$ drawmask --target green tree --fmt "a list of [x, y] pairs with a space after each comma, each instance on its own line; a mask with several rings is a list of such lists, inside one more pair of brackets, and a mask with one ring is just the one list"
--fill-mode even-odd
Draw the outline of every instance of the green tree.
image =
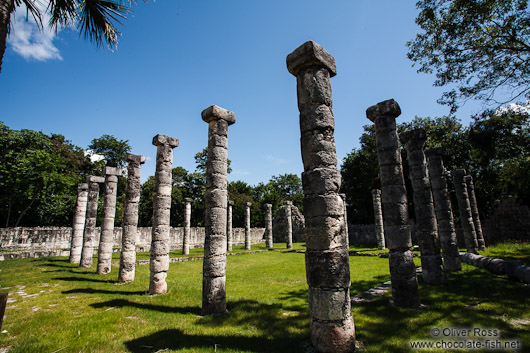
[[[106, 45], [110, 48], [116, 48], [120, 34], [115, 26], [131, 12], [130, 5], [136, 1], [132, 0], [127, 1], [113, 0], [65, 0], [59, 1], [55, 0], [51, 0], [47, 6], [46, 11], [51, 17], [49, 24], [50, 28], [56, 29], [61, 26], [70, 28], [75, 26], [83, 37], [87, 40], [94, 42], [99, 47]], [[10, 30], [10, 20], [11, 16], [20, 5], [25, 5], [28, 14], [32, 15], [40, 29], [43, 30], [42, 13], [40, 8], [41, 2], [38, 0], [0, 0], [0, 71], [1, 73], [2, 59], [5, 52], [6, 44], [6, 40]]]
[[77, 192], [77, 184], [84, 180], [85, 176], [93, 171], [93, 166], [89, 159], [85, 157], [82, 149], [73, 145], [61, 135], [54, 135], [48, 136], [40, 132], [25, 129], [19, 130], [12, 130], [0, 122], [0, 220], [6, 227], [13, 226], [71, 225], [72, 213], [75, 204]]
[[421, 0], [416, 3], [419, 12], [416, 22], [423, 32], [417, 34], [415, 39], [407, 43], [409, 49], [408, 56], [419, 67], [418, 72], [436, 74], [435, 86], [457, 86], [442, 95], [439, 102], [450, 106], [453, 113], [460, 105], [471, 99], [499, 105], [522, 98], [530, 98], [530, 17], [527, 0]]
[[92, 152], [103, 156], [106, 162], [106, 165], [109, 166], [123, 168], [127, 165], [126, 161], [127, 153], [131, 152], [131, 147], [128, 140], [119, 140], [112, 135], [105, 134], [98, 138], [94, 138], [91, 143], [88, 147]]

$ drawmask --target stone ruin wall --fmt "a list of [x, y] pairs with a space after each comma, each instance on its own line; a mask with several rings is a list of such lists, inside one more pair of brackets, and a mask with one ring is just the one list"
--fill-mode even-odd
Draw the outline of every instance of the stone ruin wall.
[[[0, 250], [5, 251], [17, 251], [24, 250], [28, 251], [60, 249], [70, 249], [71, 235], [72, 231], [72, 227], [19, 227], [15, 228], [0, 228]], [[138, 251], [149, 251], [151, 242], [151, 227], [138, 227], [138, 233], [136, 245]], [[190, 248], [202, 248], [204, 243], [205, 234], [204, 227], [191, 227], [190, 244]], [[170, 245], [172, 251], [182, 249], [184, 227], [172, 227], [170, 233]], [[265, 228], [251, 228], [251, 240], [252, 244], [264, 242], [263, 236], [265, 232]], [[233, 228], [233, 244], [238, 245], [244, 244], [244, 236], [245, 232], [244, 228]], [[122, 228], [117, 226], [114, 230], [114, 250], [119, 251], [121, 244]], [[99, 244], [100, 228], [97, 226], [94, 245]]]

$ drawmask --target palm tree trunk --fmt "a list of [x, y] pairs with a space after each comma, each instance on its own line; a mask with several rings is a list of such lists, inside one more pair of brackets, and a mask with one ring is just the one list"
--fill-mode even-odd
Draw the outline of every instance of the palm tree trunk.
[[9, 32], [10, 20], [11, 13], [14, 11], [14, 0], [0, 0], [0, 73], [2, 66], [2, 60], [5, 52], [7, 36]]

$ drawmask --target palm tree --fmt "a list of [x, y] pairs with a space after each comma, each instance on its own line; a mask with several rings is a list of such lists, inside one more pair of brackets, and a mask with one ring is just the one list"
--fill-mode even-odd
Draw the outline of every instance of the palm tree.
[[[50, 22], [46, 25], [55, 30], [60, 26], [76, 26], [83, 37], [87, 40], [94, 42], [99, 47], [106, 45], [110, 48], [115, 48], [117, 44], [119, 33], [115, 25], [125, 18], [131, 12], [130, 5], [136, 1], [132, 0], [126, 1], [112, 0], [49, 0], [45, 11], [50, 14]], [[10, 28], [10, 18], [17, 8], [24, 4], [27, 9], [27, 15], [31, 14], [37, 24], [41, 30], [45, 27], [42, 22], [42, 16], [41, 9], [44, 4], [42, 0], [0, 0], [0, 73], [6, 45], [6, 41]]]

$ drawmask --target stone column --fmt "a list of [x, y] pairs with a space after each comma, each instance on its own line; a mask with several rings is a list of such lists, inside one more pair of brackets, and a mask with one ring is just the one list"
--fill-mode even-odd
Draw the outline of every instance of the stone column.
[[397, 307], [419, 308], [420, 300], [415, 266], [413, 260], [413, 253], [409, 250], [412, 245], [408, 216], [408, 203], [402, 168], [402, 164], [396, 125], [396, 119], [401, 113], [400, 107], [395, 100], [391, 99], [379, 103], [367, 109], [366, 114], [368, 119], [372, 121], [375, 125], [378, 161], [380, 169], [381, 195], [384, 218], [384, 229], [386, 244], [389, 249], [389, 265], [391, 277], [393, 302]]
[[251, 250], [251, 232], [250, 211], [250, 206], [253, 204], [250, 202], [246, 202], [245, 207], [246, 205], [245, 212], [245, 249], [247, 250]]
[[120, 263], [118, 280], [125, 283], [134, 281], [135, 275], [136, 249], [137, 230], [138, 220], [138, 210], [140, 198], [141, 184], [141, 166], [146, 160], [145, 156], [131, 154], [127, 154], [128, 170], [124, 209], [124, 215], [122, 225], [122, 247], [120, 257]]
[[438, 236], [437, 224], [429, 178], [426, 163], [425, 155], [423, 149], [427, 137], [424, 129], [416, 129], [399, 134], [400, 140], [407, 150], [409, 169], [409, 177], [412, 183], [414, 207], [416, 222], [416, 226], [420, 247], [422, 270], [422, 276], [425, 283], [430, 284], [441, 284], [445, 282], [445, 277], [440, 249], [440, 244]]
[[78, 191], [75, 212], [73, 220], [71, 246], [69, 261], [72, 264], [79, 264], [80, 262], [83, 243], [83, 235], [84, 231], [86, 214], [88, 198], [88, 193], [89, 185], [86, 183], [79, 183], [78, 186]]
[[439, 237], [441, 245], [445, 271], [457, 271], [461, 270], [461, 264], [457, 242], [453, 216], [452, 207], [447, 187], [447, 182], [445, 176], [445, 169], [443, 163], [443, 148], [430, 149], [425, 151], [428, 161], [428, 168], [437, 219]]
[[318, 44], [309, 40], [287, 56], [287, 70], [297, 78], [297, 87], [298, 105], [300, 113], [301, 151], [304, 168], [302, 175], [304, 198], [305, 233], [307, 250], [305, 256], [307, 281], [308, 285], [311, 339], [314, 346], [319, 352], [349, 352], [355, 349], [355, 331], [353, 318], [351, 313], [349, 287], [350, 283], [349, 258], [347, 242], [344, 235], [344, 209], [342, 200], [338, 194], [341, 183], [341, 175], [337, 167], [337, 159], [334, 138], [334, 117], [332, 112], [331, 77], [336, 75], [335, 59]]
[[105, 178], [97, 176], [88, 176], [87, 181], [89, 188], [85, 227], [83, 239], [83, 247], [81, 255], [80, 267], [88, 268], [92, 267], [93, 261], [93, 246], [95, 235], [96, 220], [97, 214], [99, 190], [99, 183], [105, 183]]
[[208, 135], [208, 154], [206, 175], [205, 212], [205, 237], [203, 270], [202, 313], [206, 315], [221, 314], [226, 312], [226, 261], [227, 241], [226, 237], [227, 205], [228, 194], [227, 187], [227, 142], [228, 126], [235, 123], [235, 113], [214, 105], [202, 111], [202, 119], [209, 124]]
[[464, 178], [466, 173], [464, 169], [457, 169], [452, 172], [453, 181], [457, 198], [460, 214], [461, 223], [465, 241], [467, 252], [471, 253], [478, 254], [478, 245], [475, 227], [474, 225], [471, 208], [466, 182]]
[[471, 175], [467, 175], [463, 178], [466, 182], [472, 214], [473, 220], [474, 225], [477, 238], [478, 248], [480, 250], [486, 250], [481, 224], [475, 192], [474, 184], [473, 182], [473, 178]]
[[178, 147], [179, 143], [178, 139], [164, 135], [158, 134], [153, 139], [152, 145], [157, 146], [157, 150], [155, 178], [155, 194], [153, 202], [152, 234], [150, 256], [150, 280], [149, 291], [150, 295], [161, 294], [167, 292], [167, 284], [166, 279], [169, 266], [170, 213], [171, 201], [173, 148]]
[[292, 242], [292, 201], [284, 201], [286, 211], [287, 229], [286, 243], [286, 247], [287, 249], [291, 249], [293, 247]]
[[272, 204], [265, 204], [266, 211], [265, 216], [265, 238], [266, 246], [269, 250], [273, 248], [273, 234], [272, 227], [273, 229], [272, 220]]
[[373, 207], [374, 211], [375, 231], [377, 242], [378, 249], [381, 250], [385, 249], [384, 227], [383, 226], [383, 216], [381, 202], [381, 190], [375, 188], [372, 192]]
[[344, 212], [344, 222], [345, 232], [345, 236], [347, 243], [348, 249], [349, 247], [349, 229], [347, 215], [347, 210], [348, 204], [346, 198], [346, 194], [342, 193], [338, 195], [342, 198], [343, 202]]
[[185, 198], [185, 212], [184, 225], [183, 246], [182, 252], [185, 256], [189, 254], [190, 247], [189, 242], [190, 242], [191, 228], [191, 202], [194, 201], [190, 198]]
[[105, 190], [100, 240], [99, 242], [98, 255], [97, 274], [107, 274], [111, 272], [113, 247], [114, 241], [114, 224], [116, 209], [117, 186], [118, 180], [117, 176], [121, 174], [122, 170], [114, 167], [104, 167], [105, 185]]
[[232, 209], [234, 202], [235, 201], [229, 200], [228, 199], [227, 218], [227, 251], [232, 251], [233, 239], [232, 218]]

